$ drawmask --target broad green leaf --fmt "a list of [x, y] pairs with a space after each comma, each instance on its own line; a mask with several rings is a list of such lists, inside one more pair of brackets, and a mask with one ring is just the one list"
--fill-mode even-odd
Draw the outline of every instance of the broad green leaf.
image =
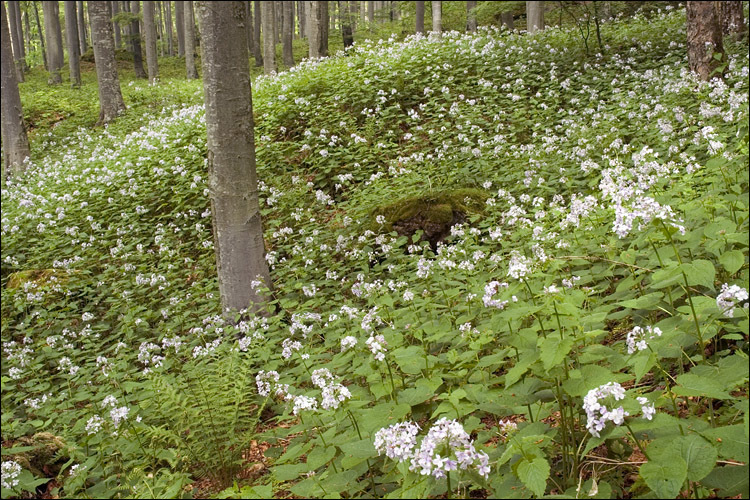
[[701, 285], [712, 289], [714, 288], [715, 270], [714, 266], [710, 261], [698, 259], [689, 263], [683, 264], [682, 263], [681, 268], [685, 274], [689, 285]]
[[640, 475], [652, 491], [660, 498], [675, 498], [681, 490], [682, 485], [687, 477], [687, 464], [683, 458], [675, 455], [671, 457], [667, 457], [663, 460], [657, 461], [653, 459], [640, 466]]
[[627, 307], [633, 309], [647, 309], [651, 308], [660, 302], [664, 294], [661, 292], [653, 292], [646, 295], [639, 297], [635, 299], [631, 299], [623, 301], [619, 304], [623, 307]]
[[736, 461], [746, 462], [750, 461], [750, 445], [748, 437], [745, 432], [745, 428], [744, 424], [738, 424], [705, 430], [700, 433], [712, 443], [716, 443], [718, 446], [719, 455], [723, 458]]
[[550, 467], [548, 462], [545, 458], [537, 457], [530, 461], [524, 458], [515, 464], [515, 471], [518, 477], [535, 495], [539, 497], [543, 496], [546, 489], [546, 483], [550, 473]]
[[325, 447], [319, 446], [314, 448], [307, 456], [307, 465], [309, 470], [314, 470], [329, 462], [336, 454], [336, 450], [334, 446]]
[[699, 481], [708, 475], [713, 469], [718, 458], [717, 449], [703, 438], [696, 434], [688, 434], [690, 435], [678, 437], [676, 441], [679, 445], [682, 458], [686, 461], [688, 469], [688, 476], [691, 481]]
[[691, 396], [706, 397], [718, 399], [730, 399], [733, 397], [723, 390], [723, 386], [719, 381], [703, 376], [696, 375], [691, 373], [687, 373], [677, 377], [676, 380], [679, 385], [673, 387], [672, 390], [675, 394], [683, 396]]
[[744, 498], [748, 498], [750, 491], [749, 475], [750, 469], [748, 465], [735, 466], [729, 465], [730, 466], [719, 467], [715, 468], [712, 472], [701, 481], [701, 484], [712, 489], [719, 489], [718, 494], [720, 498], [728, 498], [740, 495]]
[[726, 252], [725, 252], [719, 257], [719, 261], [722, 265], [729, 273], [729, 274], [733, 274], [739, 270], [744, 263], [744, 257], [742, 253], [738, 250], [731, 250]]
[[569, 337], [561, 339], [557, 336], [551, 336], [541, 340], [540, 355], [544, 369], [547, 372], [554, 367], [560, 365], [570, 351], [574, 343], [573, 339]]

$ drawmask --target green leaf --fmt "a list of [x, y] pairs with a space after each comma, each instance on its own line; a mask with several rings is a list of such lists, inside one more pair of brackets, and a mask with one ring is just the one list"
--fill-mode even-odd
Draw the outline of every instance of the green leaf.
[[556, 336], [552, 336], [541, 340], [540, 355], [544, 369], [547, 372], [554, 367], [560, 365], [570, 351], [574, 343], [573, 339], [569, 337], [561, 339]]
[[637, 383], [656, 363], [657, 359], [655, 353], [649, 350], [644, 351], [640, 351], [631, 358], [630, 363], [633, 368]]
[[714, 266], [710, 261], [698, 259], [686, 264], [682, 264], [681, 268], [685, 274], [689, 285], [701, 285], [712, 289], [714, 288], [715, 270]]
[[372, 439], [363, 439], [339, 445], [338, 446], [345, 455], [360, 458], [368, 458], [376, 456], [377, 452], [374, 447]]
[[641, 476], [652, 491], [660, 498], [674, 498], [678, 495], [687, 476], [687, 464], [683, 458], [679, 456], [673, 456], [664, 460], [658, 461], [654, 459], [650, 460], [641, 466], [640, 471]]
[[675, 394], [683, 396], [691, 396], [706, 397], [718, 399], [730, 399], [733, 397], [723, 390], [723, 385], [718, 381], [707, 377], [696, 375], [691, 373], [687, 373], [677, 377], [676, 380], [679, 385], [673, 387], [672, 390]]
[[721, 498], [728, 498], [740, 495], [744, 498], [750, 497], [750, 486], [748, 478], [750, 470], [750, 466], [745, 465], [733, 466], [717, 467], [706, 477], [701, 482], [702, 485], [712, 489], [718, 489], [718, 496]]
[[291, 464], [289, 465], [281, 465], [273, 467], [272, 471], [275, 477], [279, 481], [284, 481], [296, 479], [300, 474], [309, 470], [306, 464]]
[[745, 428], [744, 424], [737, 424], [728, 426], [704, 430], [700, 433], [712, 443], [718, 444], [719, 451], [719, 455], [726, 459], [744, 462], [750, 461], [750, 445], [748, 437], [745, 432]]
[[627, 307], [633, 309], [647, 309], [651, 308], [660, 302], [664, 294], [661, 292], [653, 292], [646, 295], [639, 297], [635, 299], [631, 299], [623, 301], [620, 305], [623, 307]]
[[397, 364], [402, 371], [407, 374], [421, 374], [421, 372], [425, 367], [425, 353], [423, 348], [419, 346], [410, 346], [405, 348], [400, 348], [393, 351], [393, 356]]
[[336, 450], [334, 446], [326, 447], [319, 446], [313, 449], [307, 456], [307, 466], [309, 470], [314, 470], [329, 462], [336, 454]]
[[738, 250], [731, 250], [726, 252], [725, 252], [719, 257], [719, 261], [729, 274], [734, 274], [741, 268], [744, 263], [744, 257], [742, 253]]
[[688, 476], [691, 481], [699, 481], [708, 475], [713, 469], [718, 458], [718, 454], [716, 448], [699, 435], [693, 434], [682, 436], [675, 440], [679, 445], [682, 458], [686, 461], [688, 469]]
[[537, 457], [530, 461], [524, 458], [515, 464], [515, 472], [519, 479], [538, 497], [542, 497], [546, 489], [546, 482], [550, 474], [550, 467], [548, 462], [545, 458]]

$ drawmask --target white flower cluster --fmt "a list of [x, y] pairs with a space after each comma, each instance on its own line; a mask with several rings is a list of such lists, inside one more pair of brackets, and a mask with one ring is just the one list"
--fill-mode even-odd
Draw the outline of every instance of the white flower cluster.
[[341, 384], [335, 382], [334, 377], [328, 369], [323, 368], [313, 371], [311, 377], [313, 384], [320, 388], [322, 393], [322, 398], [321, 407], [324, 409], [336, 409], [344, 401], [351, 398], [351, 394], [347, 387]]
[[341, 352], [343, 352], [351, 348], [355, 347], [358, 342], [355, 336], [347, 336], [342, 339], [341, 340]]
[[600, 437], [599, 432], [605, 428], [607, 421], [611, 421], [620, 426], [624, 421], [624, 417], [629, 415], [622, 406], [610, 410], [599, 402], [611, 396], [616, 402], [625, 398], [625, 390], [618, 382], [610, 382], [591, 390], [587, 394], [584, 398], [583, 408], [587, 415], [587, 428], [592, 435], [596, 437]]
[[511, 256], [509, 266], [508, 275], [520, 281], [524, 280], [525, 276], [531, 272], [531, 267], [532, 261], [526, 257], [514, 251]]
[[3, 461], [1, 467], [1, 478], [0, 482], [3, 488], [11, 489], [19, 485], [18, 477], [22, 471], [21, 465], [11, 459], [10, 461]]
[[262, 369], [256, 376], [256, 383], [258, 391], [261, 396], [268, 396], [272, 389], [271, 384], [267, 381], [271, 378], [274, 384], [278, 383], [279, 379], [279, 374], [275, 371], [270, 371], [266, 372]]
[[[749, 296], [747, 290], [736, 285], [729, 285], [725, 282], [722, 286], [721, 292], [716, 299], [717, 306], [722, 312], [725, 317], [734, 318], [734, 311], [737, 303], [748, 300]], [[748, 302], [743, 306], [748, 309]]]
[[489, 474], [489, 456], [483, 451], [477, 452], [469, 435], [459, 422], [443, 417], [434, 424], [423, 439], [419, 449], [415, 450], [416, 444], [416, 435], [420, 427], [412, 422], [399, 423], [379, 430], [375, 435], [374, 445], [379, 454], [385, 452], [388, 457], [401, 461], [410, 460], [410, 470], [419, 471], [421, 475], [431, 475], [436, 478], [445, 477], [448, 472], [459, 469], [465, 470], [471, 466], [476, 466], [479, 474], [487, 478]]
[[636, 326], [627, 335], [626, 342], [628, 350], [628, 355], [638, 351], [645, 350], [648, 346], [648, 341], [663, 334], [659, 327], [655, 327], [647, 326], [644, 328]]
[[498, 291], [499, 288], [508, 288], [508, 283], [501, 283], [497, 281], [492, 281], [486, 285], [484, 289], [485, 293], [482, 299], [485, 307], [493, 307], [497, 308], [502, 309], [508, 304], [508, 300], [500, 301], [492, 298]]
[[374, 356], [375, 360], [380, 361], [384, 361], [385, 357], [386, 347], [388, 345], [383, 335], [379, 334], [380, 335], [371, 336], [366, 340], [366, 344]]

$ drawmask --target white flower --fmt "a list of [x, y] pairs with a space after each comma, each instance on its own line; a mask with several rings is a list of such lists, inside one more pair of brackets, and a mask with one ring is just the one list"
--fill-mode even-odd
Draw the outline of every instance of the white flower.
[[646, 326], [645, 329], [636, 325], [627, 335], [626, 342], [628, 349], [628, 355], [638, 351], [646, 349], [648, 345], [647, 341], [662, 335], [662, 331], [657, 327]]
[[18, 478], [22, 471], [21, 465], [11, 459], [10, 461], [3, 461], [0, 469], [1, 475], [0, 482], [3, 488], [12, 489], [20, 484]]
[[351, 348], [355, 347], [358, 341], [356, 337], [350, 336], [345, 336], [341, 341], [341, 352], [343, 352]]
[[[717, 306], [722, 312], [724, 316], [730, 318], [734, 317], [734, 311], [737, 303], [748, 300], [748, 290], [735, 285], [729, 285], [725, 282], [722, 286], [721, 292], [716, 299]], [[745, 306], [747, 309], [747, 304]]]

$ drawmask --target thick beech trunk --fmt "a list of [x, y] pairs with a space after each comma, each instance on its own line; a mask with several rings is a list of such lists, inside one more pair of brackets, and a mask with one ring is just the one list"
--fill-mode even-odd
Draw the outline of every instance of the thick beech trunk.
[[175, 0], [175, 22], [176, 28], [178, 49], [177, 52], [178, 57], [183, 57], [185, 53], [184, 22], [184, 1], [180, 0]]
[[467, 17], [467, 26], [466, 28], [467, 32], [474, 33], [477, 29], [477, 22], [476, 15], [473, 9], [475, 9], [477, 5], [477, 0], [471, 1], [466, 1]]
[[416, 20], [415, 33], [424, 33], [424, 27], [425, 5], [425, 1], [416, 1], [416, 9], [415, 16]]
[[293, 46], [294, 28], [294, 3], [289, 1], [282, 2], [282, 45], [283, 63], [288, 68], [294, 66]]
[[6, 170], [3, 175], [15, 176], [21, 174], [25, 168], [25, 159], [31, 156], [26, 132], [23, 122], [23, 115], [17, 77], [17, 68], [13, 59], [12, 49], [5, 5], [3, 3], [0, 7], [0, 56], [0, 91], [2, 95], [0, 102], [0, 123], [2, 131], [3, 166]]
[[432, 11], [432, 31], [438, 33], [442, 32], [442, 1], [431, 1]]
[[345, 0], [343, 2], [339, 0], [338, 3], [340, 13], [341, 25], [341, 29], [344, 48], [352, 46], [354, 42], [352, 26], [352, 18], [349, 3]]
[[68, 52], [70, 77], [72, 87], [81, 87], [79, 40], [77, 22], [76, 5], [76, 1], [65, 0], [64, 4], [65, 20], [66, 41]]
[[262, 32], [263, 44], [263, 61], [264, 73], [270, 74], [276, 71], [274, 29], [275, 16], [274, 18], [273, 1], [261, 1]]
[[[718, 9], [713, 1], [690, 1], [686, 3], [687, 25], [687, 44], [688, 62], [690, 70], [696, 73], [702, 80], [706, 81], [716, 75], [715, 71], [722, 63], [725, 58], [724, 54], [722, 32]], [[722, 54], [721, 60], [715, 59], [714, 54]]]
[[252, 285], [255, 280], [261, 280], [264, 286], [271, 288], [271, 278], [264, 256], [264, 243], [255, 160], [254, 129], [245, 27], [245, 7], [242, 2], [199, 2], [199, 14], [201, 19], [203, 82], [205, 96], [209, 181], [219, 287], [223, 311], [249, 309], [253, 312], [262, 312], [267, 299]]
[[299, 25], [299, 32], [301, 38], [307, 38], [306, 23], [307, 19], [306, 18], [306, 12], [307, 2], [303, 0], [298, 2], [297, 13]]
[[527, 32], [532, 33], [544, 29], [544, 1], [527, 1], [526, 4], [527, 26]]
[[184, 25], [185, 47], [186, 74], [187, 80], [199, 78], [195, 62], [195, 21], [192, 1], [184, 1]]
[[25, 51], [21, 21], [20, 6], [19, 2], [9, 1], [8, 4], [9, 11], [8, 16], [13, 53], [12, 57], [17, 67], [17, 82], [24, 82], [24, 72], [26, 68], [25, 55]]
[[328, 54], [328, 38], [329, 24], [328, 1], [311, 1], [308, 5], [309, 9], [308, 24], [309, 36], [308, 36], [310, 56], [312, 58], [326, 57]]
[[149, 82], [154, 83], [158, 76], [157, 41], [157, 31], [155, 21], [155, 1], [144, 0], [143, 5], [143, 19], [145, 44], [148, 76]]
[[62, 78], [61, 71], [64, 64], [62, 36], [59, 15], [59, 6], [57, 1], [42, 1], [45, 30], [45, 35], [47, 48], [49, 77], [48, 84], [53, 85], [62, 83]]
[[121, 92], [115, 57], [115, 51], [112, 24], [108, 16], [106, 2], [90, 1], [87, 4], [92, 33], [92, 38], [99, 91], [100, 109], [98, 124], [103, 125], [115, 119], [125, 108]]
[[[137, 78], [147, 79], [148, 77], [143, 65], [143, 54], [141, 44], [140, 22], [135, 18], [130, 24], [131, 38], [131, 50], [133, 55], [134, 69]], [[140, 13], [140, 3], [138, 0], [134, 0], [130, 3], [131, 13], [137, 15]]]

